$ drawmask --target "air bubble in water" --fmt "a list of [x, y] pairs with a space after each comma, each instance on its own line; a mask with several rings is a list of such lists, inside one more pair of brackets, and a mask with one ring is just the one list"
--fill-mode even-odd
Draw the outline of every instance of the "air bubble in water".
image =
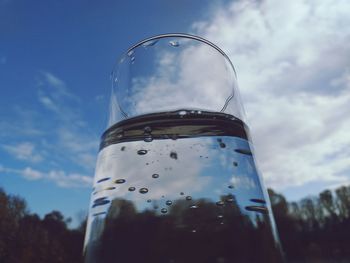
[[258, 213], [268, 214], [269, 211], [268, 211], [267, 207], [263, 206], [246, 206], [245, 209], [249, 211], [260, 212]]
[[153, 141], [153, 137], [150, 135], [148, 135], [144, 137], [144, 141], [147, 142], [152, 142]]
[[138, 191], [142, 194], [144, 194], [148, 193], [148, 189], [146, 188], [142, 188]]
[[145, 133], [149, 133], [152, 132], [152, 131], [151, 127], [147, 126], [145, 128], [144, 126], [144, 131]]
[[126, 182], [126, 180], [124, 179], [118, 179], [114, 182], [117, 184], [122, 184]]
[[120, 150], [123, 151], [126, 149], [125, 145], [124, 147], [123, 145]]
[[190, 196], [186, 196], [186, 200], [188, 201], [192, 200], [192, 197]]
[[149, 199], [148, 198], [147, 203], [151, 203], [151, 199]]
[[233, 189], [235, 187], [232, 185], [228, 185], [229, 190], [230, 189]]
[[180, 195], [184, 195], [184, 192], [180, 192]]
[[183, 110], [178, 113], [180, 116], [183, 116], [187, 114], [187, 112]]
[[261, 203], [262, 204], [266, 204], [266, 201], [261, 199], [257, 199], [253, 198], [255, 199], [250, 199], [251, 202]]
[[162, 208], [161, 210], [162, 211], [160, 212], [164, 214], [168, 212], [169, 211], [165, 208]]
[[226, 200], [226, 202], [230, 203], [234, 202], [234, 197], [233, 196], [229, 196]]
[[155, 178], [159, 178], [159, 174], [154, 174], [153, 173], [152, 178], [157, 179]]
[[194, 205], [190, 206], [190, 209], [197, 209], [199, 207], [197, 205]]
[[131, 191], [135, 191], [137, 189], [134, 187], [129, 187], [128, 190]]
[[222, 201], [217, 201], [216, 204], [218, 206], [223, 206], [224, 204], [224, 202]]
[[238, 165], [238, 163], [234, 161], [233, 164], [236, 168]]
[[176, 152], [172, 151], [170, 154], [170, 158], [177, 160], [178, 158], [178, 156]]
[[235, 149], [234, 151], [241, 154], [250, 155], [251, 157], [252, 153], [249, 149]]
[[135, 52], [134, 50], [130, 50], [127, 54], [129, 57], [133, 56]]
[[166, 203], [166, 205], [170, 206], [171, 204], [172, 206], [172, 201], [171, 200], [167, 200]]
[[221, 148], [225, 148], [226, 146], [226, 144], [222, 142], [219, 144]]
[[223, 217], [223, 215], [218, 215], [217, 218], [222, 219]]
[[190, 232], [195, 233], [197, 232], [196, 229], [194, 229]]
[[137, 152], [138, 155], [143, 155], [147, 154], [148, 151], [143, 149], [139, 150]]
[[169, 41], [169, 44], [173, 47], [179, 47], [180, 45], [178, 41]]
[[119, 133], [115, 136], [119, 139], [123, 138], [124, 134], [125, 133], [121, 132]]

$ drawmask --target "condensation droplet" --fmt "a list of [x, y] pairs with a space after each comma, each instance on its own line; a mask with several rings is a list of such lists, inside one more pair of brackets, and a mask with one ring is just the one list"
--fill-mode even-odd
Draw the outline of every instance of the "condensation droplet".
[[234, 161], [233, 164], [236, 168], [238, 165], [238, 163]]
[[225, 222], [220, 222], [220, 225], [223, 225], [224, 223]]
[[153, 207], [156, 211], [159, 207], [158, 205], [154, 205]]
[[169, 44], [173, 47], [179, 47], [180, 45], [178, 41], [169, 41]]
[[161, 210], [162, 211], [160, 212], [164, 214], [168, 212], [169, 211], [165, 208], [162, 208]]
[[131, 60], [132, 63], [135, 62], [135, 57], [133, 56], [132, 55]]
[[229, 185], [228, 187], [229, 189], [233, 189], [235, 187], [233, 185]]
[[147, 154], [148, 151], [143, 149], [139, 150], [137, 152], [138, 155], [143, 155]]
[[129, 187], [128, 190], [131, 191], [135, 191], [137, 189], [134, 187]]
[[223, 217], [223, 215], [218, 215], [217, 218], [222, 219]]
[[172, 151], [171, 153], [170, 151], [170, 158], [177, 160], [178, 158], [178, 156], [176, 152]]
[[155, 178], [159, 178], [159, 174], [154, 174], [153, 173], [152, 178], [157, 179]]
[[167, 200], [166, 203], [166, 205], [170, 206], [171, 204], [172, 206], [172, 201], [171, 200]]
[[216, 204], [218, 206], [223, 206], [224, 204], [224, 202], [222, 201], [217, 201]]
[[118, 179], [114, 182], [117, 184], [122, 184], [126, 182], [126, 180], [124, 179]]
[[155, 45], [158, 41], [159, 40], [150, 40], [142, 44], [143, 47], [150, 47]]
[[124, 146], [122, 146], [120, 150], [123, 151], [125, 151], [126, 147]]
[[123, 138], [124, 134], [125, 133], [121, 132], [119, 133], [115, 136], [119, 139]]
[[197, 111], [197, 114], [202, 114], [202, 111]]
[[148, 189], [146, 188], [142, 188], [138, 191], [142, 194], [144, 194], [148, 193]]
[[148, 198], [147, 203], [151, 203], [152, 202], [150, 198], [149, 200]]
[[192, 205], [191, 204], [190, 209], [197, 209], [199, 207], [196, 205]]
[[184, 195], [184, 192], [180, 192], [180, 195]]
[[226, 146], [226, 144], [222, 142], [219, 144], [221, 148], [225, 148]]
[[191, 199], [192, 201], [192, 197], [190, 196], [186, 196], [186, 200], [190, 201]]
[[194, 229], [190, 232], [195, 233], [197, 232], [196, 229]]

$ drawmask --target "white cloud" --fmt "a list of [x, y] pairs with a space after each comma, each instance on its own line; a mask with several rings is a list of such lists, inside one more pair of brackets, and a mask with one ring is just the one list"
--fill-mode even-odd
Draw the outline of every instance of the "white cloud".
[[40, 179], [44, 177], [43, 173], [33, 169], [29, 167], [27, 167], [21, 171], [20, 172], [21, 175], [25, 178], [29, 180], [36, 180]]
[[19, 143], [21, 144], [11, 145], [3, 145], [2, 148], [17, 159], [22, 160], [33, 162], [39, 162], [43, 160], [43, 156], [41, 154], [37, 153], [36, 147], [33, 143], [29, 142]]
[[51, 170], [47, 172], [38, 170], [31, 167], [27, 167], [23, 169], [18, 169], [6, 168], [0, 165], [0, 172], [6, 174], [15, 174], [19, 175], [28, 180], [43, 180], [52, 181], [60, 187], [66, 188], [85, 187], [91, 187], [92, 185], [93, 177], [89, 176], [78, 173], [67, 173], [61, 170]]
[[350, 91], [349, 87], [350, 49], [349, 43], [350, 37], [350, 1], [319, 1], [281, 1], [275, 0], [255, 1], [243, 0], [234, 2], [213, 11], [213, 18], [205, 22], [199, 21], [193, 25], [193, 31], [219, 45], [230, 57], [237, 70], [240, 88], [250, 124], [259, 163], [268, 186], [281, 189], [291, 186], [296, 186], [315, 181], [324, 181], [330, 184], [349, 181], [345, 174], [350, 171], [350, 135], [348, 131], [350, 127]]

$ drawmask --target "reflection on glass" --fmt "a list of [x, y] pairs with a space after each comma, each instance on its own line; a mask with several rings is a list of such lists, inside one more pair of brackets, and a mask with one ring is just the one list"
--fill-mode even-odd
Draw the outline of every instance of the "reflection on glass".
[[224, 53], [207, 41], [185, 35], [169, 35], [152, 38], [142, 42], [132, 48], [121, 58], [113, 76], [114, 89], [111, 97], [110, 124], [101, 139], [100, 150], [96, 167], [95, 182], [91, 197], [90, 210], [84, 248], [85, 262], [192, 262], [282, 262], [281, 252], [268, 199], [255, 165], [247, 127], [244, 122], [243, 111], [240, 103], [232, 64]]

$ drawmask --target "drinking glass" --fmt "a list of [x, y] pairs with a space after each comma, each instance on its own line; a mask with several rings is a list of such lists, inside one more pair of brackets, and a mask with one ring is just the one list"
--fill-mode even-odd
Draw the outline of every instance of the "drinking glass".
[[283, 262], [281, 250], [268, 197], [256, 166], [248, 127], [245, 122], [244, 112], [237, 86], [235, 70], [229, 58], [219, 47], [200, 37], [184, 34], [167, 34], [149, 38], [136, 44], [121, 56], [111, 74], [112, 86], [108, 126], [101, 139], [89, 211], [84, 248], [85, 262], [154, 263], [190, 263], [273, 262]]

